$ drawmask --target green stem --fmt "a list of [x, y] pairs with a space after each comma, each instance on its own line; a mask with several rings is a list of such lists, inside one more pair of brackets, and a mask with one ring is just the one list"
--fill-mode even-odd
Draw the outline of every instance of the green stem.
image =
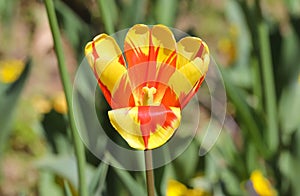
[[114, 3], [114, 0], [109, 1], [105, 0], [97, 0], [97, 2], [98, 8], [100, 12], [103, 19], [104, 24], [105, 28], [105, 31], [110, 35], [114, 33], [114, 29], [113, 18], [111, 15], [111, 11], [113, 11], [109, 9], [113, 7], [108, 5], [111, 3]]
[[87, 196], [87, 190], [85, 182], [85, 153], [83, 144], [77, 131], [73, 114], [72, 101], [72, 92], [71, 83], [67, 71], [65, 60], [63, 53], [62, 43], [59, 29], [55, 12], [54, 5], [52, 0], [45, 0], [45, 4], [47, 12], [49, 22], [53, 38], [56, 55], [57, 57], [60, 76], [65, 94], [68, 108], [68, 118], [70, 123], [70, 127], [74, 144], [77, 166], [79, 182], [79, 196]]
[[262, 71], [264, 90], [266, 109], [268, 130], [267, 131], [267, 139], [269, 147], [271, 152], [275, 152], [277, 149], [279, 141], [278, 134], [277, 108], [276, 105], [276, 97], [274, 81], [273, 70], [271, 56], [270, 44], [268, 32], [268, 28], [264, 22], [260, 22], [258, 25], [258, 32], [260, 47], [260, 52]]
[[267, 26], [263, 19], [262, 13], [259, 0], [255, 0], [252, 6], [247, 5], [247, 1], [238, 1], [245, 14], [251, 34], [255, 55], [258, 56], [260, 67], [258, 75], [260, 75], [263, 83], [263, 92], [258, 95], [263, 95], [264, 101], [264, 105], [266, 110], [267, 122], [267, 127], [266, 134], [267, 144], [270, 155], [275, 152], [278, 147], [279, 143], [279, 132], [277, 120], [277, 116], [276, 97], [274, 81], [270, 44]]
[[[169, 26], [173, 26], [175, 22], [176, 14], [178, 10], [178, 1], [176, 0], [160, 0], [156, 2], [154, 10], [156, 19], [156, 22], [162, 24]], [[169, 7], [168, 8], [168, 9], [165, 8]]]
[[145, 150], [144, 152], [145, 158], [146, 176], [147, 186], [148, 196], [155, 196], [155, 190], [154, 179], [153, 168], [152, 155], [152, 151], [150, 150]]

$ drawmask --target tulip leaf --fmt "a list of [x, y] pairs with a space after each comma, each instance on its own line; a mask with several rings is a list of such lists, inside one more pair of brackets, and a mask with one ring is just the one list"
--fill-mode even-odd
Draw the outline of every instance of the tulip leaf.
[[299, 29], [300, 23], [300, 17], [298, 16], [299, 17], [293, 16], [295, 17], [291, 17], [291, 24], [292, 24], [297, 35], [300, 40], [300, 27]]
[[102, 193], [103, 189], [104, 189], [105, 181], [109, 166], [105, 163], [100, 163], [89, 185], [90, 194], [88, 195], [95, 195], [95, 192]]
[[[158, 194], [159, 195], [161, 195], [165, 192], [161, 192], [161, 188], [162, 188], [163, 184], [163, 179], [165, 172], [166, 168], [165, 170], [165, 166], [164, 166], [154, 169], [154, 175], [155, 189], [157, 190]], [[162, 190], [166, 190], [164, 189], [162, 189]]]
[[220, 171], [221, 177], [222, 175], [223, 182], [226, 182], [226, 188], [230, 196], [231, 195], [239, 195], [241, 193], [240, 184], [240, 183], [236, 175], [228, 169], [223, 169], [225, 170]]
[[130, 193], [130, 195], [135, 196], [145, 195], [144, 194], [146, 191], [141, 187], [143, 186], [139, 186], [137, 183], [127, 171], [121, 169], [115, 168], [114, 169], [114, 170], [122, 182], [126, 187], [127, 189]]
[[[251, 84], [251, 74], [249, 74], [250, 70], [249, 72], [250, 67], [248, 66], [249, 62], [249, 56], [251, 48], [251, 42], [249, 33], [247, 30], [246, 24], [243, 15], [242, 11], [238, 5], [238, 2], [234, 1], [229, 1], [226, 5], [226, 9], [225, 13], [227, 18], [231, 21], [232, 25], [230, 28], [231, 28], [232, 34], [237, 33], [242, 35], [244, 36], [237, 36], [234, 41], [236, 41], [236, 45], [237, 55], [235, 61], [235, 66], [231, 67], [228, 71], [230, 71], [230, 76], [235, 84], [240, 86], [243, 87], [249, 87]], [[236, 35], [232, 35], [230, 36], [234, 36]]]
[[71, 189], [69, 185], [65, 179], [64, 181], [64, 188], [66, 195], [67, 196], [72, 196]]
[[60, 186], [56, 183], [55, 182], [55, 175], [52, 173], [48, 171], [41, 171], [40, 174], [38, 185], [38, 189], [39, 195], [48, 196], [63, 196], [63, 191]]
[[51, 146], [54, 153], [59, 153], [68, 152], [71, 150], [70, 145], [71, 141], [68, 141], [67, 134], [67, 124], [66, 120], [63, 115], [53, 110], [52, 109], [49, 113], [45, 114], [42, 123], [46, 138], [49, 143], [50, 147]]
[[[67, 155], [55, 156], [51, 156], [49, 155], [36, 162], [36, 166], [40, 169], [50, 171], [55, 174], [66, 179], [76, 188], [78, 188], [77, 186], [78, 184], [77, 169], [75, 157]], [[85, 169], [85, 171], [87, 182], [90, 182], [92, 178], [94, 172], [94, 168], [87, 166]]]
[[221, 70], [227, 94], [232, 103], [235, 105], [237, 112], [237, 118], [241, 120], [239, 121], [244, 125], [245, 129], [246, 130], [242, 129], [246, 133], [244, 134], [249, 135], [249, 137], [256, 146], [258, 150], [260, 153], [265, 155], [269, 154], [269, 150], [266, 146], [263, 140], [260, 130], [262, 126], [261, 122], [259, 121], [260, 117], [257, 113], [255, 113], [246, 101], [246, 97], [245, 93], [241, 89], [234, 85], [230, 78], [228, 74], [225, 70]]
[[300, 109], [299, 111], [300, 105], [300, 86], [299, 82], [294, 84], [286, 87], [283, 91], [279, 104], [279, 110], [280, 122], [282, 126], [285, 133], [290, 134], [297, 129], [300, 125]]
[[[282, 52], [281, 56], [282, 56], [280, 66], [277, 71], [278, 72], [277, 77], [279, 87], [281, 88], [279, 92], [283, 91], [284, 88], [285, 90], [286, 85], [288, 85], [293, 82], [294, 82], [295, 78], [298, 78], [298, 76], [300, 69], [300, 59], [299, 52], [300, 48], [299, 41], [295, 32], [292, 31], [288, 33], [288, 35], [283, 37]], [[281, 66], [284, 65], [286, 66]]]
[[[175, 169], [176, 174], [178, 179], [179, 179], [183, 182], [188, 182], [188, 181], [192, 175], [193, 176], [197, 167], [198, 161], [199, 160], [197, 154], [198, 156], [198, 146], [195, 141], [192, 141], [191, 143], [185, 151], [176, 159], [172, 163]], [[186, 167], [187, 161], [188, 160], [189, 165], [190, 166]]]
[[292, 187], [293, 193], [292, 195], [299, 195], [300, 191], [299, 180], [299, 174], [300, 170], [299, 159], [297, 161], [297, 158], [291, 155], [289, 152], [285, 151], [286, 152], [282, 152], [279, 159], [279, 166], [281, 174], [284, 175], [287, 180], [283, 180], [285, 181], [289, 181]]
[[[122, 168], [120, 164], [119, 166], [121, 167], [119, 168], [115, 168], [117, 167], [112, 167], [113, 170], [116, 174], [120, 180], [125, 186], [129, 192], [131, 196], [137, 196], [144, 195], [144, 194], [146, 191], [143, 187], [138, 185], [137, 181], [132, 177], [128, 171], [121, 169], [120, 168]], [[111, 154], [107, 153], [107, 158], [110, 158], [108, 159], [116, 164], [117, 164], [117, 162], [113, 157]]]

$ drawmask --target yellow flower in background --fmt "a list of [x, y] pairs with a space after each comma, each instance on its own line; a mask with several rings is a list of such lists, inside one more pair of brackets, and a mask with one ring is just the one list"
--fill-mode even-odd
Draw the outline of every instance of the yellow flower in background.
[[183, 184], [175, 180], [169, 180], [167, 185], [166, 196], [205, 196], [210, 195], [207, 192], [198, 188], [196, 189], [189, 189]]
[[54, 97], [53, 102], [53, 107], [55, 111], [62, 114], [66, 114], [67, 112], [67, 105], [65, 96], [64, 92], [61, 92], [59, 93]]
[[221, 38], [218, 42], [218, 50], [220, 54], [220, 58], [222, 62], [223, 65], [227, 66], [232, 64], [236, 61], [238, 53], [237, 45], [237, 41], [238, 31], [236, 27], [232, 25], [229, 29], [228, 35]]
[[19, 60], [2, 60], [4, 61], [0, 61], [0, 82], [5, 83], [11, 83], [17, 80], [21, 74], [24, 69], [25, 65], [23, 61]]
[[34, 107], [38, 113], [45, 114], [50, 112], [52, 107], [51, 103], [46, 97], [42, 96], [35, 96], [34, 98], [33, 96], [32, 103]]
[[275, 196], [277, 195], [276, 192], [271, 185], [271, 184], [267, 178], [265, 178], [261, 172], [262, 171], [256, 170], [252, 172], [250, 177], [251, 183], [252, 181], [253, 188], [258, 195], [261, 196]]
[[175, 180], [169, 180], [167, 186], [167, 191], [166, 196], [175, 196], [184, 195], [188, 189], [187, 188], [185, 185]]
[[236, 60], [237, 54], [237, 49], [235, 44], [233, 40], [227, 37], [223, 37], [225, 38], [220, 39], [218, 43], [218, 49], [221, 54], [224, 55], [224, 64], [227, 65], [231, 65]]
[[51, 98], [49, 98], [45, 95], [37, 95], [33, 97], [32, 102], [32, 103], [34, 107], [38, 113], [43, 114], [49, 113], [52, 109], [56, 111], [57, 113], [66, 114], [67, 112], [67, 106], [64, 92], [63, 91], [55, 93]]

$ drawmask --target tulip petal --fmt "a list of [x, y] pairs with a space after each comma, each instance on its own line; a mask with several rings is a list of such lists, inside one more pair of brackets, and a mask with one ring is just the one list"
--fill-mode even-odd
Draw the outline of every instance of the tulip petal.
[[129, 68], [135, 65], [137, 65], [143, 63], [148, 62], [149, 56], [150, 35], [150, 31], [147, 25], [139, 24], [138, 24], [129, 29], [125, 38], [124, 47], [125, 57]]
[[174, 91], [179, 97], [180, 107], [183, 108], [188, 102], [196, 92], [200, 86], [203, 80], [208, 69], [209, 59], [209, 51], [207, 45], [200, 38], [192, 37], [187, 37], [180, 40], [177, 45], [177, 64], [176, 66], [177, 70], [170, 78], [168, 85], [172, 87]]
[[131, 94], [131, 90], [127, 76], [127, 72], [124, 59], [122, 55], [122, 52], [116, 42], [112, 37], [105, 34], [100, 34], [94, 38], [92, 42], [89, 42], [86, 46], [85, 51], [87, 59], [89, 63], [92, 68], [97, 79], [100, 87], [106, 99], [113, 109], [114, 108], [127, 106], [134, 104], [129, 104], [129, 98]]
[[176, 70], [176, 41], [171, 31], [166, 27], [162, 25], [155, 25], [149, 28], [148, 26], [139, 24], [132, 27], [128, 32], [125, 39], [124, 48], [124, 52], [128, 66], [128, 73], [131, 86], [135, 93], [133, 93], [136, 106], [141, 105], [143, 97], [140, 95], [141, 86], [154, 86], [157, 90], [155, 97], [156, 102], [161, 102], [164, 93], [168, 88], [167, 84], [170, 77]]
[[151, 32], [151, 39], [150, 46], [153, 51], [151, 51], [153, 56], [153, 57], [150, 58], [150, 61], [155, 61], [159, 64], [157, 64], [158, 68], [162, 63], [164, 65], [162, 66], [168, 65], [172, 65], [170, 66], [176, 67], [176, 56], [177, 58], [176, 51], [176, 41], [173, 34], [170, 30], [170, 29], [165, 26], [161, 25], [156, 25], [152, 27]]
[[128, 32], [125, 39], [124, 48], [124, 52], [128, 66], [129, 75], [131, 83], [133, 87], [138, 85], [144, 82], [151, 81], [155, 81], [164, 80], [162, 78], [168, 78], [168, 76], [163, 73], [167, 66], [171, 66], [176, 67], [176, 44], [175, 39], [171, 31], [166, 27], [162, 25], [156, 25], [149, 29], [149, 27], [145, 25], [134, 25]]
[[[184, 37], [186, 38], [182, 38], [177, 44], [177, 52], [178, 56], [177, 63], [177, 69], [179, 69], [190, 62], [198, 58], [204, 59], [204, 56], [210, 53], [208, 47], [205, 42], [200, 39], [201, 38], [193, 37]], [[198, 66], [202, 71], [203, 73], [207, 71], [204, 70], [207, 70], [207, 67]]]
[[176, 60], [176, 42], [174, 37], [171, 31], [166, 26], [160, 25], [154, 25], [151, 29], [146, 25], [141, 24], [137, 24], [130, 29], [129, 30], [126, 36], [124, 45], [125, 55], [128, 64], [128, 68], [147, 62], [154, 62], [163, 63], [175, 66]]
[[162, 105], [160, 106], [144, 106], [123, 108], [109, 111], [108, 115], [111, 123], [114, 127], [119, 133], [127, 142], [133, 148], [142, 150], [149, 149], [153, 149], [158, 147], [162, 145], [168, 141], [178, 127], [180, 123], [181, 116], [181, 112], [180, 108], [172, 107], [166, 107]]

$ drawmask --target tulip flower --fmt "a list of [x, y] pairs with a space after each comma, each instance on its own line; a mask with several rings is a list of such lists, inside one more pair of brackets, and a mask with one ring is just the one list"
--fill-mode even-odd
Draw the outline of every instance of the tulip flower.
[[276, 191], [272, 186], [269, 180], [265, 177], [264, 176], [260, 170], [254, 170], [251, 174], [249, 183], [251, 184], [250, 189], [248, 186], [248, 190], [249, 192], [251, 191], [255, 193], [255, 195], [262, 196], [275, 196], [277, 195]]
[[166, 196], [206, 196], [210, 195], [208, 192], [203, 189], [198, 188], [194, 188], [192, 189], [188, 188], [183, 184], [178, 181], [171, 179], [170, 179], [167, 184]]
[[85, 52], [88, 61], [95, 75], [99, 85], [108, 103], [112, 109], [108, 113], [110, 121], [113, 126], [132, 148], [141, 150], [154, 149], [166, 143], [171, 137], [180, 124], [181, 116], [181, 112], [199, 88], [207, 72], [209, 63], [209, 50], [206, 44], [200, 38], [192, 37], [184, 37], [176, 43], [174, 36], [170, 29], [162, 25], [155, 25], [150, 27], [142, 24], [138, 24], [129, 29], [125, 38], [124, 45], [124, 51], [123, 53], [113, 37], [105, 34], [101, 34], [97, 36], [90, 42], [86, 45]]
[[0, 62], [0, 82], [2, 83], [6, 83], [6, 84], [15, 82], [20, 76], [22, 73], [25, 67], [25, 63], [23, 61], [19, 60], [3, 60], [1, 61]]

